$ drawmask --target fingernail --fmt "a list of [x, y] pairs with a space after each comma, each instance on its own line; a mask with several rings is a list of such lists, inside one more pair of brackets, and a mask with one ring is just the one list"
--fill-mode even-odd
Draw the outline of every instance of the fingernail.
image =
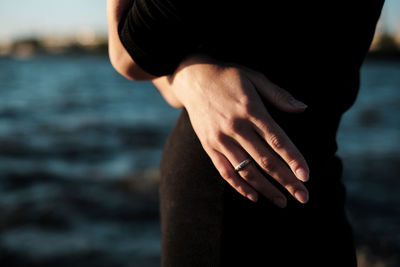
[[257, 202], [258, 198], [258, 194], [256, 193], [251, 193], [246, 196], [252, 201], [255, 202]]
[[283, 197], [277, 196], [278, 197], [273, 197], [273, 201], [278, 207], [282, 208], [286, 207], [286, 201]]
[[292, 97], [289, 99], [289, 103], [293, 106], [297, 108], [301, 108], [304, 109], [308, 107], [307, 105], [300, 101]]
[[308, 193], [302, 190], [297, 190], [294, 194], [295, 198], [302, 203], [303, 203], [303, 204], [308, 202]]
[[300, 180], [305, 182], [309, 180], [309, 174], [306, 170], [302, 168], [298, 168], [296, 171], [296, 175], [299, 180], [300, 178]]

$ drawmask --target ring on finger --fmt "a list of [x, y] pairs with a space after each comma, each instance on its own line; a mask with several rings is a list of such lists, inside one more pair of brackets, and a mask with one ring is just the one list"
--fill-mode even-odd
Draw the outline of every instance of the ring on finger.
[[246, 167], [251, 161], [251, 159], [249, 158], [247, 159], [246, 159], [238, 164], [235, 168], [235, 171], [238, 172]]

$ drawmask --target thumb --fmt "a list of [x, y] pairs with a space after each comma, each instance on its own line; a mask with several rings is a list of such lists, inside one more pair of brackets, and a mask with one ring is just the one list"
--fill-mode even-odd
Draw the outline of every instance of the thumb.
[[246, 69], [245, 72], [248, 76], [249, 79], [253, 84], [260, 95], [267, 100], [274, 106], [278, 109], [290, 113], [296, 113], [303, 112], [307, 107], [307, 105], [300, 101], [294, 98], [290, 93], [273, 83], [262, 74], [258, 72], [252, 70]]

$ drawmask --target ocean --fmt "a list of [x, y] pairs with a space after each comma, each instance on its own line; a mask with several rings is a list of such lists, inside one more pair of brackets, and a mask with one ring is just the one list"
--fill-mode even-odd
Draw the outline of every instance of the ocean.
[[[159, 266], [160, 238], [157, 189], [159, 164], [163, 145], [180, 111], [168, 106], [150, 82], [130, 82], [116, 73], [105, 56], [76, 55], [72, 56], [38, 56], [24, 59], [0, 58], [0, 261], [10, 266], [144, 266]], [[339, 153], [344, 162], [344, 182], [347, 186], [349, 219], [353, 222], [358, 248], [367, 249], [377, 256], [397, 260], [400, 250], [400, 62], [366, 60], [361, 73], [361, 89], [356, 103], [343, 117], [338, 135]]]

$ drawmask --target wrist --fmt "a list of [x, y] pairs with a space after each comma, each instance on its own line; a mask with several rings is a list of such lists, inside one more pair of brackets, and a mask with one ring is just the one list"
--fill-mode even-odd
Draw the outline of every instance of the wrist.
[[215, 80], [215, 76], [220, 70], [218, 62], [209, 56], [202, 54], [194, 54], [185, 58], [174, 73], [168, 77], [171, 90], [176, 97], [185, 108], [189, 109], [193, 106], [195, 106], [201, 96], [207, 93], [207, 89], [211, 87], [210, 84]]

